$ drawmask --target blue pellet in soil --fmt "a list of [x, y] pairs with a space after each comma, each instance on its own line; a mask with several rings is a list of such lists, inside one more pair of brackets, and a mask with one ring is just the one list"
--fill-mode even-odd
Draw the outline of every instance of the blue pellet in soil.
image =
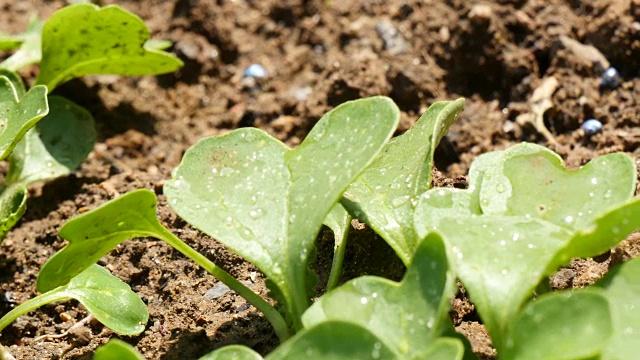
[[603, 126], [601, 122], [596, 119], [587, 119], [581, 126], [586, 135], [591, 136], [601, 131]]
[[243, 72], [243, 77], [262, 78], [267, 77], [268, 75], [267, 71], [262, 65], [258, 64], [252, 64], [245, 68]]
[[600, 82], [600, 86], [603, 88], [614, 89], [620, 86], [620, 77], [617, 70], [613, 67], [608, 67], [610, 68], [606, 69], [602, 75]]

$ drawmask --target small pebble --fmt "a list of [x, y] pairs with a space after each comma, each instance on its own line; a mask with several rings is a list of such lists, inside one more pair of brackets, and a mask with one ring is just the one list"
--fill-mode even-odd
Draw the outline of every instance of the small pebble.
[[207, 299], [216, 299], [224, 295], [230, 291], [230, 288], [222, 282], [218, 282], [210, 289], [205, 293], [204, 298]]
[[610, 67], [604, 71], [600, 80], [600, 86], [603, 88], [614, 89], [620, 86], [620, 77], [617, 70], [613, 67]]
[[243, 77], [248, 78], [263, 78], [268, 76], [267, 70], [261, 65], [259, 64], [252, 64], [245, 68], [243, 72]]
[[603, 127], [602, 123], [596, 119], [587, 119], [581, 126], [582, 130], [584, 131], [587, 136], [591, 136], [597, 133], [602, 131], [602, 127]]

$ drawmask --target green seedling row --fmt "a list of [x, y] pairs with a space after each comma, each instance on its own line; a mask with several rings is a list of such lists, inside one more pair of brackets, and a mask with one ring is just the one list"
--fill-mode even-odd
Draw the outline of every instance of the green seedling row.
[[[464, 99], [434, 103], [405, 134], [391, 139], [399, 120], [399, 108], [387, 97], [373, 97], [344, 103], [322, 117], [299, 147], [292, 149], [259, 129], [238, 129], [226, 135], [204, 138], [190, 148], [163, 188], [169, 205], [180, 217], [258, 267], [266, 275], [271, 299], [264, 299], [164, 228], [156, 216], [157, 196], [147, 189], [133, 191], [72, 219], [60, 229], [60, 236], [69, 243], [42, 267], [36, 283], [41, 295], [19, 306], [0, 319], [0, 331], [19, 316], [49, 302], [72, 298], [79, 300], [100, 321], [120, 334], [139, 334], [149, 317], [145, 306], [130, 288], [94, 263], [123, 241], [143, 237], [159, 238], [201, 266], [263, 313], [282, 343], [264, 359], [475, 359], [465, 338], [455, 332], [449, 316], [457, 279], [464, 285], [501, 359], [633, 359], [640, 351], [640, 260], [634, 259], [615, 268], [590, 288], [547, 292], [546, 278], [575, 258], [593, 257], [611, 249], [640, 227], [640, 199], [634, 197], [637, 174], [634, 160], [622, 153], [600, 156], [577, 170], [566, 170], [558, 154], [529, 142], [479, 156], [470, 167], [467, 189], [430, 188], [434, 150], [462, 111]], [[0, 49], [18, 49], [0, 68], [0, 149], [11, 165], [0, 195], [0, 231], [7, 232], [24, 212], [27, 184], [68, 174], [83, 161], [96, 139], [91, 115], [70, 100], [48, 95], [54, 87], [74, 77], [98, 73], [141, 75], [174, 71], [181, 62], [160, 50], [167, 44], [149, 41], [148, 30], [138, 18], [114, 6], [74, 5], [59, 11], [43, 25], [34, 21], [24, 36], [0, 38]], [[382, 237], [408, 268], [401, 282], [366, 275], [338, 285], [352, 218], [360, 220]], [[335, 234], [333, 262], [326, 293], [314, 294], [318, 278], [308, 267], [314, 244], [323, 224]], [[130, 344], [114, 339], [96, 351], [94, 359], [143, 359]], [[232, 344], [205, 355], [200, 359], [263, 359], [261, 355], [246, 347]], [[40, 72], [35, 86], [27, 92], [15, 68], [40, 61]], [[74, 132], [67, 140], [58, 129], [73, 126]], [[0, 358], [10, 356], [0, 347]]]

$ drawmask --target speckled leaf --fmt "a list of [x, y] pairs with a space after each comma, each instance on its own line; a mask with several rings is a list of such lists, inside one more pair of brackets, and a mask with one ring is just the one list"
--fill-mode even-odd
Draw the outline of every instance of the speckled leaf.
[[149, 38], [149, 31], [140, 18], [114, 5], [101, 8], [91, 4], [80, 4], [63, 8], [52, 15], [44, 25], [42, 39], [42, 59], [37, 83], [47, 85], [51, 90], [60, 84], [76, 77], [91, 74], [145, 75], [161, 74], [174, 71], [182, 66], [182, 62], [171, 54], [155, 49], [148, 49], [143, 46]]
[[389, 98], [374, 97], [346, 103], [325, 114], [298, 148], [290, 150], [283, 144], [260, 130], [251, 128], [238, 129], [224, 136], [203, 139], [186, 152], [180, 165], [174, 172], [173, 179], [165, 183], [164, 191], [171, 205], [181, 217], [204, 232], [219, 240], [260, 268], [278, 287], [295, 323], [309, 304], [306, 293], [307, 260], [317, 234], [326, 215], [338, 200], [344, 190], [380, 150], [396, 128], [400, 112]]
[[27, 190], [25, 186], [20, 184], [14, 184], [7, 187], [3, 186], [0, 186], [0, 242], [7, 233], [20, 219], [26, 210]]
[[245, 346], [235, 345], [229, 345], [231, 346], [226, 346], [212, 352], [198, 359], [199, 360], [261, 360], [264, 358], [251, 349]]
[[59, 231], [59, 236], [69, 241], [68, 246], [55, 254], [42, 266], [37, 281], [37, 291], [44, 292], [65, 284], [72, 278], [94, 263], [116, 246], [126, 240], [144, 236], [163, 238], [161, 234], [166, 231], [158, 221], [156, 215], [156, 195], [149, 190], [141, 189], [126, 194], [86, 213], [80, 215], [65, 224]]
[[96, 349], [93, 360], [144, 360], [144, 357], [137, 352], [133, 346], [121, 340], [117, 339], [111, 339], [108, 343]]
[[608, 302], [602, 291], [589, 290], [565, 291], [557, 293], [548, 293], [533, 301], [529, 302], [519, 315], [514, 319], [506, 341], [506, 347], [500, 353], [500, 359], [511, 360], [564, 360], [593, 358], [602, 352], [612, 332], [612, 326]]
[[419, 246], [415, 256], [402, 281], [398, 283], [383, 278], [366, 276], [355, 279], [322, 296], [303, 314], [303, 323], [307, 328], [329, 320], [340, 320], [353, 322], [363, 327], [375, 335], [391, 349], [405, 358], [410, 358], [428, 350], [429, 346], [451, 326], [448, 313], [450, 307], [449, 298], [454, 295], [454, 276], [449, 271], [443, 240], [435, 233], [431, 233]]
[[612, 318], [613, 334], [609, 341], [605, 350], [603, 351], [601, 359], [605, 360], [624, 359], [634, 359], [640, 352], [640, 338], [638, 334], [640, 331], [640, 258], [636, 258], [615, 268], [611, 271], [600, 281], [595, 285], [604, 289], [609, 302]]
[[[436, 229], [444, 237], [453, 266], [468, 290], [499, 351], [505, 345], [502, 340], [509, 324], [523, 303], [541, 280], [574, 257], [594, 256], [621, 241], [631, 232], [640, 228], [640, 200], [624, 201], [630, 197], [629, 182], [634, 188], [635, 166], [623, 155], [608, 155], [597, 159], [580, 170], [572, 172], [563, 169], [556, 155], [541, 147], [529, 144], [521, 144], [505, 151], [482, 155], [473, 163], [469, 173], [470, 188], [466, 190], [448, 189], [432, 189], [423, 194], [416, 209], [414, 226], [420, 237]], [[621, 187], [614, 190], [599, 187], [600, 181]], [[538, 211], [538, 204], [544, 204], [544, 211]], [[576, 185], [573, 189], [568, 181], [575, 181]], [[513, 198], [519, 199], [521, 203], [512, 203]], [[583, 195], [574, 188], [588, 192]], [[592, 184], [593, 177], [599, 179]]]
[[340, 321], [327, 321], [300, 332], [294, 337], [281, 345], [272, 353], [267, 356], [265, 360], [288, 360], [295, 359], [318, 360], [377, 360], [400, 360], [404, 358], [396, 354], [377, 337], [362, 327], [352, 323]]
[[41, 58], [41, 48], [42, 22], [37, 17], [33, 17], [30, 22], [27, 31], [23, 34], [20, 35], [21, 42], [17, 51], [1, 63], [0, 64], [0, 68], [10, 69], [8, 70], [16, 71], [28, 65], [39, 62]]
[[373, 228], [395, 251], [404, 263], [408, 265], [420, 240], [413, 230], [413, 214], [418, 195], [430, 188], [433, 158], [436, 147], [463, 108], [464, 98], [459, 100], [434, 103], [420, 118], [413, 127], [404, 134], [389, 141], [380, 154], [374, 161], [350, 186], [344, 194], [343, 204], [351, 214]]
[[24, 91], [24, 85], [20, 79], [16, 74], [6, 70], [0, 70], [0, 160], [6, 158], [25, 134], [32, 127], [49, 112], [49, 107], [47, 103], [47, 88], [44, 86], [35, 86], [26, 93]]
[[634, 162], [630, 157], [622, 153], [609, 154], [596, 158], [578, 170], [569, 170], [565, 169], [559, 156], [547, 148], [533, 144], [520, 144], [504, 151], [492, 161], [481, 167], [476, 167], [476, 171], [484, 171], [480, 195], [480, 203], [484, 214], [497, 214], [536, 217], [573, 230], [582, 228], [605, 210], [629, 199], [635, 192], [636, 171]]
[[67, 175], [81, 164], [92, 149], [96, 138], [96, 133], [92, 116], [85, 109], [61, 97], [53, 96], [49, 98], [50, 113], [32, 129], [26, 135], [18, 144], [9, 159], [10, 169], [7, 175], [6, 183], [20, 183], [26, 185], [33, 182]]

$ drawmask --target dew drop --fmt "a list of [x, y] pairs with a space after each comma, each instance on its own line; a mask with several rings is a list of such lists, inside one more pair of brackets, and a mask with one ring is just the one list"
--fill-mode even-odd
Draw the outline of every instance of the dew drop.
[[265, 211], [263, 209], [260, 208], [249, 211], [250, 218], [257, 219], [265, 215]]
[[372, 292], [372, 297], [375, 298], [377, 298], [378, 295], [375, 291], [373, 294]]
[[52, 167], [53, 166], [52, 161], [51, 163], [50, 161], [46, 163], [47, 168], [48, 167]]
[[518, 233], [514, 233], [512, 237], [512, 241], [517, 241], [519, 239], [520, 235]]
[[215, 167], [214, 168], [213, 167], [211, 171], [213, 174], [217, 174], [218, 173], [218, 169]]
[[604, 195], [604, 198], [607, 199], [611, 198], [612, 194], [612, 192], [610, 189], [606, 191]]
[[228, 176], [234, 173], [235, 171], [233, 168], [229, 167], [225, 167], [220, 170], [220, 175], [221, 177], [226, 176]]
[[533, 249], [536, 247], [531, 243], [529, 243], [528, 246], [529, 249]]
[[502, 269], [501, 272], [502, 275], [507, 275], [508, 273], [509, 272], [505, 269]]
[[363, 304], [367, 304], [368, 300], [366, 297], [362, 297], [360, 300], [361, 303]]
[[484, 206], [488, 206], [489, 204], [489, 200], [487, 198], [483, 198], [482, 200], [481, 198], [481, 204]]
[[498, 184], [496, 187], [496, 191], [499, 193], [503, 193], [505, 190], [505, 186], [502, 184]]
[[498, 243], [502, 246], [504, 246], [506, 243], [506, 241], [502, 240]]
[[392, 198], [391, 205], [395, 208], [397, 208], [401, 206], [407, 202], [409, 198], [409, 196], [401, 196], [393, 199]]
[[252, 132], [249, 132], [242, 134], [245, 141], [250, 142], [254, 141], [256, 138], [255, 134]]
[[573, 216], [568, 216], [565, 218], [565, 222], [569, 223], [573, 222], [574, 219]]
[[125, 222], [123, 221], [121, 222], [120, 222], [116, 225], [119, 227], [121, 227], [125, 225]]
[[591, 183], [594, 185], [596, 185], [598, 182], [597, 177], [596, 179], [595, 177], [591, 179]]

